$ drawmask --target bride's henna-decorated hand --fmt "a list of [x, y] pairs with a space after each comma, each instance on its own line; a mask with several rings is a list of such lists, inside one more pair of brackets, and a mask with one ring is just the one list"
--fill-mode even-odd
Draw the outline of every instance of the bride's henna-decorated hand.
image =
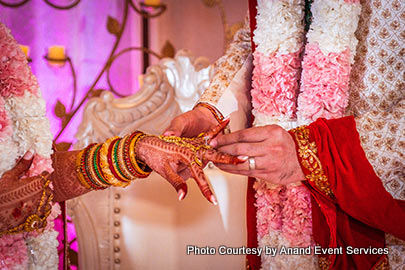
[[33, 213], [40, 199], [43, 188], [43, 181], [40, 176], [21, 179], [21, 178], [28, 170], [32, 162], [32, 153], [28, 153], [18, 161], [15, 167], [4, 173], [0, 179], [0, 232], [16, 226], [23, 222], [27, 216]]
[[144, 161], [150, 167], [171, 183], [178, 193], [180, 201], [186, 196], [187, 190], [187, 186], [183, 178], [177, 174], [178, 167], [182, 165], [186, 165], [190, 173], [198, 185], [203, 195], [214, 204], [218, 204], [209, 186], [208, 181], [203, 171], [203, 165], [210, 161], [223, 164], [236, 164], [244, 162], [231, 155], [219, 152], [208, 145], [209, 141], [225, 128], [229, 121], [225, 121], [210, 131], [194, 138], [184, 138], [172, 136], [154, 136], [148, 135], [140, 139], [136, 146], [137, 158]]

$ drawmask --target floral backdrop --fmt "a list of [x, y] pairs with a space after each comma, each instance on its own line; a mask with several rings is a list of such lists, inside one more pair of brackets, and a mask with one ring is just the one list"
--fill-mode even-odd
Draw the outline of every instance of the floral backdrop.
[[[121, 22], [124, 6], [124, 1], [115, 1], [101, 0], [99, 1], [82, 1], [76, 6], [68, 10], [58, 10], [41, 1], [30, 1], [26, 4], [17, 8], [11, 8], [0, 6], [0, 21], [8, 27], [18, 43], [29, 47], [29, 57], [33, 60], [30, 64], [32, 70], [38, 80], [46, 105], [47, 116], [50, 120], [51, 130], [55, 137], [61, 127], [61, 121], [55, 114], [55, 105], [60, 102], [67, 108], [77, 106], [104, 65], [115, 41], [115, 37], [107, 31], [107, 20], [109, 16]], [[121, 95], [128, 95], [138, 90], [138, 76], [142, 71], [142, 55], [138, 52], [130, 53], [114, 62], [111, 68], [111, 80], [114, 87]], [[77, 80], [77, 94], [73, 103], [73, 90], [74, 80], [68, 63], [61, 67], [49, 65], [44, 58], [47, 52], [47, 48], [56, 45], [61, 45], [65, 47], [67, 56], [71, 59], [76, 72]], [[139, 46], [140, 40], [141, 20], [139, 15], [129, 13], [128, 23], [118, 49], [133, 46]], [[70, 243], [70, 254], [71, 268], [75, 269], [78, 248], [73, 223], [67, 223], [67, 238]], [[74, 142], [74, 135], [81, 120], [82, 106], [58, 141]], [[54, 221], [59, 234], [58, 241], [63, 241], [63, 220], [59, 218]], [[105, 76], [97, 85], [97, 89], [108, 89]], [[62, 244], [59, 248], [60, 258], [59, 268], [63, 267], [62, 260]]]
[[[67, 64], [63, 67], [51, 67], [43, 57], [47, 52], [47, 48], [54, 45], [61, 45], [65, 47], [67, 55], [71, 58], [77, 74], [77, 84], [78, 88], [75, 106], [86, 92], [105, 63], [116, 38], [106, 29], [108, 15], [121, 21], [125, 1], [116, 1], [100, 0], [98, 1], [82, 1], [76, 6], [68, 10], [58, 10], [48, 5], [43, 1], [30, 1], [21, 7], [15, 8], [0, 6], [0, 21], [10, 28], [13, 35], [19, 43], [30, 47], [31, 67], [39, 82], [44, 97], [47, 103], [47, 115], [51, 122], [51, 130], [55, 136], [60, 127], [60, 120], [55, 116], [54, 111], [55, 105], [59, 99], [66, 107], [70, 109], [73, 92], [73, 80], [70, 69]], [[121, 57], [115, 61], [111, 69], [111, 79], [115, 89], [121, 94], [126, 95], [136, 92], [138, 88], [138, 76], [142, 71], [142, 55], [138, 52], [132, 52], [126, 55], [131, 57]], [[139, 46], [141, 39], [141, 17], [133, 12], [129, 12], [128, 24], [121, 40], [119, 49], [131, 46]], [[58, 141], [74, 141], [74, 135], [81, 120], [80, 110], [72, 120], [67, 129], [61, 136]], [[101, 78], [97, 88], [108, 89], [105, 78]], [[67, 1], [57, 1], [55, 3], [62, 3]]]

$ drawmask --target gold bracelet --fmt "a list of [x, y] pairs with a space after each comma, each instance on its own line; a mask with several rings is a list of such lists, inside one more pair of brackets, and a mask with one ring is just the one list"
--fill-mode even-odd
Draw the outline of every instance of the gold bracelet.
[[[25, 222], [13, 228], [0, 232], [0, 238], [4, 235], [16, 234], [24, 232], [31, 232], [46, 227], [47, 223], [47, 219], [51, 212], [52, 208], [50, 204], [54, 196], [52, 192], [49, 187], [51, 180], [46, 178], [42, 175], [39, 176], [45, 181], [40, 201], [35, 213], [29, 216], [25, 220]], [[41, 216], [41, 212], [45, 212], [42, 214]]]
[[131, 181], [132, 180], [126, 177], [125, 177], [119, 164], [118, 159], [118, 153], [117, 149], [118, 147], [118, 143], [120, 140], [120, 138], [111, 142], [108, 149], [108, 162], [110, 166], [110, 169], [114, 176], [119, 180], [125, 183], [127, 183]]
[[193, 109], [198, 107], [200, 106], [208, 109], [214, 117], [218, 122], [218, 123], [222, 123], [224, 121], [224, 117], [220, 111], [218, 109], [211, 105], [207, 103], [203, 102], [198, 102], [193, 108]]
[[101, 147], [99, 151], [99, 155], [98, 155], [100, 160], [99, 162], [102, 173], [107, 182], [109, 182], [111, 185], [121, 187], [125, 187], [129, 185], [129, 182], [124, 182], [120, 181], [114, 176], [109, 167], [108, 158], [108, 150], [111, 143], [111, 142], [120, 137], [112, 137], [104, 142], [101, 146]]
[[142, 134], [138, 134], [140, 135], [135, 135], [135, 137], [130, 141], [129, 148], [129, 155], [132, 166], [137, 170], [135, 171], [141, 175], [141, 177], [145, 178], [150, 175], [151, 172], [148, 172], [141, 169], [139, 165], [139, 161], [136, 158], [135, 149], [136, 145], [139, 140], [148, 135]]
[[85, 179], [85, 177], [83, 174], [82, 169], [84, 165], [83, 153], [87, 150], [86, 149], [82, 149], [84, 150], [80, 151], [76, 159], [76, 173], [78, 177], [80, 183], [87, 189], [92, 190], [91, 186], [89, 185]]
[[96, 144], [90, 148], [87, 158], [88, 172], [89, 170], [90, 176], [90, 180], [96, 185], [103, 189], [109, 187], [111, 184], [104, 179], [101, 175], [99, 177], [97, 174], [98, 171], [95, 171], [98, 169], [94, 163], [95, 163], [96, 159], [95, 153], [100, 144]]
[[131, 172], [129, 168], [126, 165], [124, 157], [125, 153], [124, 152], [124, 145], [126, 141], [130, 135], [127, 135], [123, 138], [122, 138], [117, 147], [118, 147], [117, 155], [118, 161], [118, 163], [122, 171], [126, 176], [130, 176], [126, 178], [133, 180], [137, 178], [137, 175]]

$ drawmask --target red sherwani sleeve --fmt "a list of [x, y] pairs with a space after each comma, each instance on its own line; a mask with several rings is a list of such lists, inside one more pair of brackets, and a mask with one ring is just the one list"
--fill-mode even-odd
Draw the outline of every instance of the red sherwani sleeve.
[[[342, 247], [343, 254], [320, 254], [320, 266], [324, 269], [384, 269], [387, 265], [384, 232], [390, 233], [399, 238], [405, 239], [405, 201], [396, 200], [385, 190], [380, 179], [375, 173], [362, 148], [353, 116], [332, 120], [320, 119], [308, 126], [295, 129], [290, 132], [296, 143], [297, 151], [302, 168], [306, 177], [304, 184], [308, 187], [312, 195], [313, 229], [314, 238], [317, 244], [323, 247]], [[352, 254], [353, 248], [363, 248], [358, 250], [361, 254]]]

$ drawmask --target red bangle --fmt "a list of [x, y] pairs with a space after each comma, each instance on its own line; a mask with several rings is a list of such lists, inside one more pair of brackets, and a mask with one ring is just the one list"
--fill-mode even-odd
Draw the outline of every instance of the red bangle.
[[[108, 156], [107, 154], [109, 168], [115, 178], [122, 182], [127, 183], [131, 181], [129, 179], [125, 179], [123, 175], [116, 171], [115, 167], [114, 166], [115, 158], [113, 158], [114, 153], [113, 152], [114, 147], [116, 142], [121, 139], [117, 138], [110, 143], [108, 150]], [[118, 168], [117, 168], [118, 170], [120, 169]]]
[[86, 148], [84, 151], [82, 158], [83, 158], [82, 162], [82, 166], [81, 168], [82, 174], [84, 177], [87, 183], [94, 189], [99, 190], [101, 189], [105, 189], [105, 187], [103, 187], [93, 182], [93, 181], [88, 170], [90, 169], [88, 167], [92, 165], [90, 164], [88, 164], [88, 155], [91, 148], [97, 144], [93, 143], [86, 147]]
[[194, 107], [195, 108], [199, 107], [199, 106], [207, 108], [212, 114], [218, 122], [218, 123], [222, 123], [224, 121], [224, 117], [220, 111], [218, 109], [211, 105], [207, 103], [202, 102], [198, 102]]

